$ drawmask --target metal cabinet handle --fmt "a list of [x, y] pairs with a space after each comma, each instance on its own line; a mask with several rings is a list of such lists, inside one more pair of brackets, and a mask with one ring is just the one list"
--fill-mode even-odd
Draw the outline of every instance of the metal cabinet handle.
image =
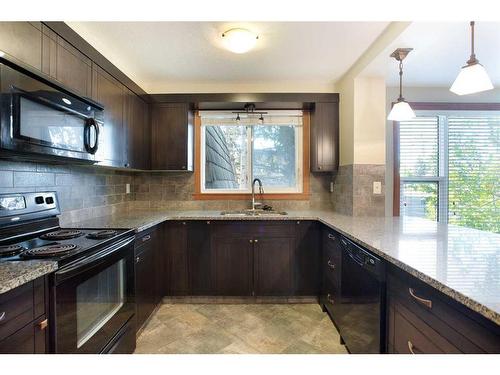
[[151, 235], [147, 235], [143, 237], [142, 237], [141, 241], [142, 239], [142, 243], [143, 242], [149, 241], [151, 239]]
[[258, 243], [258, 239], [255, 239], [254, 242], [257, 243]]
[[328, 303], [329, 302], [332, 304], [334, 304], [334, 302], [333, 298], [332, 298], [330, 293], [328, 293], [327, 296]]
[[335, 265], [333, 263], [332, 264], [330, 260], [328, 260], [327, 264], [332, 270], [335, 269]]
[[45, 330], [47, 328], [48, 324], [48, 319], [45, 319], [39, 323], [38, 324], [39, 329], [41, 330]]
[[328, 236], [329, 239], [334, 240], [337, 238], [333, 235], [329, 233]]
[[417, 354], [414, 351], [414, 346], [413, 344], [409, 339], [407, 343], [410, 354]]
[[205, 223], [209, 225], [210, 223], [210, 221], [208, 221]]
[[251, 243], [253, 243], [253, 240], [251, 239], [248, 241]]
[[0, 316], [0, 321], [1, 323], [4, 319], [5, 321], [6, 313], [5, 311], [1, 313]]
[[186, 224], [185, 220], [183, 223], [182, 221], [182, 225], [186, 225]]
[[139, 263], [140, 261], [140, 257], [138, 257], [140, 256], [136, 257], [136, 263]]
[[427, 308], [432, 309], [432, 301], [427, 299], [422, 298], [416, 295], [416, 294], [413, 288], [409, 288], [408, 290], [410, 295], [419, 303], [427, 307]]

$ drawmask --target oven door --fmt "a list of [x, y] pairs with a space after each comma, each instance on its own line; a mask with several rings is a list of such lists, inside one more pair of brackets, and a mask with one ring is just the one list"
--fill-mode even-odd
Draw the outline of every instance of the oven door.
[[54, 279], [52, 306], [53, 310], [53, 350], [57, 353], [101, 353], [122, 328], [134, 316], [134, 276], [133, 245], [134, 237], [130, 237], [96, 254], [90, 256], [56, 272]]
[[1, 102], [1, 142], [2, 148], [17, 152], [42, 154], [52, 157], [62, 157], [94, 162], [99, 142], [99, 131], [102, 124], [103, 111], [99, 105], [87, 99], [79, 97], [60, 87], [54, 85], [40, 77], [36, 77], [6, 64], [0, 64]]

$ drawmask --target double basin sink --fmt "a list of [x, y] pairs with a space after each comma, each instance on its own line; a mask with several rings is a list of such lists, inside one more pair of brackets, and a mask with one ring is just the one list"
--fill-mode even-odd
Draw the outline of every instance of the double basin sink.
[[284, 216], [288, 213], [283, 211], [267, 210], [258, 209], [254, 210], [249, 209], [247, 210], [222, 211], [221, 214], [222, 216], [235, 217], [249, 217], [270, 216]]

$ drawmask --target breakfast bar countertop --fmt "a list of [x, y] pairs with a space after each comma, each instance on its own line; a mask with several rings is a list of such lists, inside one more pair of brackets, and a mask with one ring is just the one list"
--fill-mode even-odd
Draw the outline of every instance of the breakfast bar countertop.
[[130, 210], [124, 213], [100, 217], [65, 225], [77, 228], [123, 228], [134, 229], [139, 232], [162, 222], [172, 220], [251, 220], [317, 220], [346, 236], [391, 263], [404, 270], [459, 302], [494, 322], [500, 325], [500, 235], [493, 233], [411, 217], [356, 217], [343, 215], [330, 211], [311, 210], [307, 211], [288, 211], [288, 215], [238, 216], [223, 216], [220, 211]]

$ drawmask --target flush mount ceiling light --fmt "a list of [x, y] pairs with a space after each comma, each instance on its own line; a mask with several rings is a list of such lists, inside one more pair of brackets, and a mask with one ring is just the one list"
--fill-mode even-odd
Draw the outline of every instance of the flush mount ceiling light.
[[403, 121], [412, 119], [416, 116], [414, 112], [410, 106], [405, 100], [402, 94], [402, 87], [403, 65], [403, 60], [405, 59], [409, 52], [413, 50], [412, 48], [397, 48], [390, 56], [399, 61], [399, 96], [396, 103], [393, 106], [388, 116], [388, 120], [395, 121]]
[[465, 95], [490, 90], [494, 88], [489, 77], [485, 69], [476, 58], [474, 51], [474, 29], [475, 21], [470, 21], [471, 35], [471, 55], [465, 66], [462, 67], [457, 77], [449, 90], [458, 95]]
[[255, 45], [259, 37], [255, 34], [247, 29], [239, 28], [233, 28], [222, 33], [222, 37], [227, 49], [235, 53], [241, 54], [247, 52], [252, 49]]

